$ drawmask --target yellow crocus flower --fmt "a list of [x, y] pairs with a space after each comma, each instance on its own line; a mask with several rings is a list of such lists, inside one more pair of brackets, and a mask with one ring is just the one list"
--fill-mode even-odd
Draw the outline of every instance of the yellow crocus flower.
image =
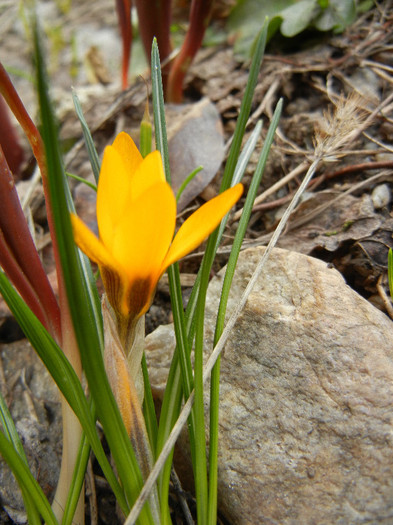
[[217, 227], [223, 217], [241, 196], [244, 187], [239, 183], [203, 205], [184, 222], [174, 238], [176, 219], [176, 201], [170, 185], [166, 182], [160, 153], [156, 150], [143, 158], [129, 135], [122, 131], [111, 145], [105, 149], [97, 190], [97, 218], [99, 238], [73, 213], [71, 217], [76, 244], [90, 259], [99, 265], [100, 271], [107, 297], [118, 318], [129, 323], [137, 319], [147, 311], [152, 301], [158, 281], [168, 267], [193, 250]]

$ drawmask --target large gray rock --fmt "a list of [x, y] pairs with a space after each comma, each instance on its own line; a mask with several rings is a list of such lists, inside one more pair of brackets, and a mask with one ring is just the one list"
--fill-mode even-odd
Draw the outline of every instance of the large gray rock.
[[[393, 373], [393, 324], [388, 318], [347, 286], [339, 273], [321, 261], [292, 252], [276, 249], [272, 254], [229, 338], [221, 364], [221, 412], [219, 466], [219, 508], [232, 524], [329, 525], [336, 524], [393, 523], [393, 431], [392, 427]], [[161, 392], [174, 342], [172, 326], [162, 327], [147, 338], [149, 364], [156, 392]], [[241, 254], [229, 305], [230, 311], [234, 308], [263, 252], [263, 248], [247, 250]], [[222, 279], [221, 272], [212, 282], [209, 289], [206, 329], [206, 347], [210, 349], [217, 305]]]

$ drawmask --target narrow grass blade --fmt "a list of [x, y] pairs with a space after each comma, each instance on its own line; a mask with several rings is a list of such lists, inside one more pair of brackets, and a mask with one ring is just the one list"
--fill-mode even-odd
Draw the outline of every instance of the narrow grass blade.
[[[256, 41], [255, 51], [253, 55], [248, 79], [242, 103], [225, 169], [220, 191], [223, 191], [241, 180], [242, 172], [245, 168], [243, 161], [239, 155], [244, 134], [251, 108], [253, 96], [264, 54], [268, 24], [265, 22]], [[187, 306], [186, 313], [187, 322], [190, 329], [194, 326], [194, 320], [197, 292], [200, 281], [199, 272], [191, 294], [189, 302]], [[225, 228], [227, 218], [224, 218], [221, 224], [216, 246], [217, 249]], [[250, 140], [249, 146], [251, 147], [252, 142], [257, 140], [257, 134], [254, 130], [253, 140], [250, 136]], [[247, 155], [251, 153], [244, 153]]]
[[[261, 123], [257, 123], [256, 127], [245, 146], [241, 155], [239, 156], [240, 149], [249, 115], [260, 68], [262, 63], [266, 41], [267, 27], [268, 25], [266, 21], [257, 40], [246, 87], [229, 154], [224, 173], [221, 189], [223, 191], [241, 181], [249, 159], [253, 151], [260, 132]], [[200, 283], [200, 272], [199, 272], [191, 294], [191, 295], [186, 311], [187, 324], [188, 330], [192, 330], [192, 326], [194, 326], [194, 319], [198, 288]], [[225, 228], [227, 217], [225, 217], [221, 223], [216, 242], [216, 250], [217, 250]]]
[[218, 229], [216, 229], [209, 238], [202, 264], [200, 275], [201, 275], [196, 306], [195, 337], [194, 356], [194, 384], [195, 392], [194, 405], [192, 410], [195, 420], [195, 438], [196, 444], [194, 468], [194, 476], [198, 523], [206, 523], [208, 508], [208, 491], [207, 470], [204, 404], [203, 361], [204, 339], [204, 325], [206, 298], [207, 289], [210, 277], [211, 266], [216, 252], [215, 248], [218, 234]]
[[50, 505], [42, 490], [37, 482], [34, 478], [25, 462], [7, 439], [2, 431], [0, 431], [0, 453], [11, 469], [21, 488], [23, 493], [29, 494], [39, 512], [44, 519], [47, 525], [59, 525], [53, 513]]
[[153, 107], [156, 146], [157, 150], [161, 152], [166, 178], [169, 184], [171, 182], [169, 160], [168, 142], [167, 139], [165, 114], [163, 88], [159, 53], [157, 41], [154, 37], [152, 45], [151, 60], [152, 91]]
[[[195, 324], [195, 361], [194, 368], [195, 398], [192, 412], [195, 416], [196, 422], [196, 441], [198, 445], [197, 450], [195, 477], [198, 521], [207, 522], [209, 513], [207, 471], [206, 456], [205, 452], [206, 446], [204, 428], [204, 391], [203, 368], [204, 320], [205, 305], [207, 288], [212, 265], [216, 252], [219, 230], [217, 229], [209, 238], [202, 263], [201, 274], [195, 313], [196, 317]], [[267, 31], [267, 23], [265, 23], [258, 39], [250, 70], [249, 76], [236, 127], [220, 190], [223, 191], [231, 186], [236, 166], [238, 161], [240, 149], [251, 107], [252, 100], [265, 48]], [[213, 402], [218, 403], [217, 397]], [[214, 412], [218, 407], [213, 407]], [[202, 434], [201, 427], [204, 429]]]
[[[168, 270], [168, 275], [171, 301], [177, 345], [176, 350], [181, 371], [181, 386], [179, 382], [175, 387], [175, 391], [172, 390], [172, 383], [168, 381], [163, 403], [164, 410], [161, 414], [157, 438], [156, 454], [159, 454], [171, 429], [171, 423], [176, 420], [180, 406], [182, 388], [186, 399], [193, 388], [192, 368], [190, 357], [190, 347], [187, 337], [178, 264], [173, 264]], [[169, 163], [169, 158], [164, 105], [161, 71], [159, 54], [156, 40], [153, 40], [151, 61], [152, 81], [153, 109], [154, 116], [156, 145], [162, 156], [167, 182], [171, 182]], [[171, 458], [169, 458], [162, 473], [160, 481], [161, 517], [165, 524], [169, 516], [168, 501], [168, 492], [170, 477]], [[190, 429], [190, 442], [194, 443], [194, 426], [191, 422]]]
[[[91, 303], [78, 252], [74, 243], [67, 199], [69, 191], [66, 181], [66, 177], [61, 159], [57, 137], [57, 128], [48, 94], [48, 88], [42, 52], [41, 52], [37, 26], [33, 24], [34, 34], [35, 57], [37, 66], [37, 82], [42, 124], [42, 131], [47, 161], [49, 189], [58, 246], [64, 281], [76, 338], [81, 354], [83, 368], [86, 375], [90, 391], [106, 436], [127, 499], [131, 504], [137, 497], [143, 484], [141, 473], [136, 458], [106, 375], [103, 361], [99, 329], [95, 323], [94, 307]], [[148, 504], [143, 510], [139, 518], [140, 524], [153, 524]]]
[[80, 382], [73, 368], [58, 346], [13, 288], [4, 273], [0, 270], [0, 292], [22, 329], [46, 367], [64, 396], [78, 417], [92, 447], [98, 461], [122, 508], [126, 511], [127, 505], [121, 488], [109, 464], [95, 428], [95, 422], [93, 418]]
[[270, 125], [266, 137], [251, 184], [249, 189], [233, 244], [224, 279], [218, 315], [216, 325], [216, 329], [214, 346], [220, 337], [224, 327], [226, 308], [230, 289], [233, 277], [241, 247], [252, 211], [253, 204], [263, 175], [269, 153], [274, 139], [274, 135], [278, 125], [282, 110], [283, 102], [281, 98], [277, 105]]
[[250, 159], [254, 151], [259, 137], [262, 129], [262, 122], [260, 119], [256, 124], [254, 129], [250, 135], [244, 147], [239, 156], [235, 169], [231, 184], [231, 186], [234, 186], [242, 181], [245, 172], [248, 165]]
[[[216, 346], [223, 332], [224, 328], [225, 317], [230, 290], [239, 255], [251, 214], [253, 205], [264, 171], [266, 163], [282, 111], [282, 100], [280, 100], [276, 107], [266, 138], [247, 196], [243, 211], [235, 237], [224, 278], [220, 302], [217, 317], [213, 346]], [[219, 405], [220, 357], [219, 356], [212, 370], [210, 392], [210, 428], [209, 451], [209, 494], [208, 525], [214, 525], [217, 521], [217, 500], [218, 478], [218, 439]]]
[[81, 105], [78, 97], [74, 89], [72, 89], [72, 96], [75, 109], [78, 117], [81, 124], [85, 142], [90, 162], [93, 172], [96, 184], [98, 184], [100, 169], [100, 164], [99, 159], [92, 137], [90, 130], [85, 119]]
[[150, 383], [146, 359], [145, 353], [142, 357], [142, 369], [144, 384], [144, 394], [143, 409], [146, 426], [150, 442], [151, 449], [153, 453], [153, 459], [155, 459], [156, 444], [158, 427], [157, 423], [157, 419], [155, 411], [155, 407], [152, 393]]
[[[252, 98], [263, 56], [266, 39], [267, 26], [265, 24], [258, 41], [251, 68], [245, 95], [230, 152], [229, 160], [227, 164], [221, 189], [227, 189], [231, 184], [243, 137], [251, 106]], [[203, 454], [205, 454], [204, 441], [204, 425], [200, 424], [203, 419], [203, 385], [200, 379], [202, 371], [203, 329], [203, 320], [204, 302], [208, 279], [212, 262], [214, 258], [218, 235], [217, 231], [209, 238], [207, 253], [204, 258], [205, 264], [202, 274], [204, 286], [200, 286], [198, 295], [199, 309], [197, 334], [199, 354], [196, 365], [199, 387], [196, 384], [197, 407], [199, 425], [191, 425], [194, 429], [203, 427], [203, 434], [199, 429], [199, 436], [200, 442], [198, 446], [199, 451], [203, 448]], [[198, 519], [204, 520], [206, 516], [207, 500], [207, 488], [205, 460], [199, 452], [197, 471], [201, 472], [198, 477], [201, 481], [199, 486], [200, 500], [200, 509], [198, 513]], [[165, 121], [162, 110], [160, 119], [156, 115], [156, 107], [155, 112], [156, 135], [158, 130], [157, 144], [161, 144], [161, 151], [165, 152], [165, 142], [160, 140], [160, 136], [165, 128]], [[152, 61], [152, 75], [154, 83], [154, 77], [159, 71], [159, 59], [154, 58], [154, 53], [158, 53], [153, 44]], [[153, 84], [153, 105], [155, 91], [158, 97], [163, 91]], [[181, 339], [184, 343], [188, 339], [186, 330], [182, 329]], [[190, 318], [189, 328], [192, 329], [192, 318]], [[183, 316], [182, 328], [185, 321]]]
[[[10, 444], [18, 454], [28, 467], [28, 462], [23, 447], [16, 429], [15, 425], [4, 398], [0, 391], [0, 421], [5, 437], [9, 440]], [[28, 518], [28, 522], [33, 525], [41, 525], [40, 515], [30, 494], [21, 486], [23, 500]]]
[[176, 196], [176, 202], [178, 202], [183, 192], [187, 186], [199, 172], [203, 170], [203, 166], [199, 166], [188, 175], [179, 188], [177, 193]]
[[97, 186], [94, 184], [81, 177], [76, 175], [69, 172], [66, 172], [66, 175], [71, 178], [77, 181], [86, 185], [90, 188], [95, 191], [97, 191]]
[[254, 93], [257, 82], [260, 69], [263, 59], [266, 42], [268, 26], [268, 22], [265, 21], [257, 40], [250, 68], [248, 79], [239, 114], [228, 158], [225, 169], [221, 186], [222, 191], [230, 187], [237, 162], [246, 126], [250, 113]]
[[[256, 144], [261, 132], [262, 126], [262, 121], [258, 121], [253, 131], [247, 141], [239, 157], [233, 176], [231, 187], [234, 186], [242, 181], [244, 174], [251, 156], [255, 149]], [[217, 250], [222, 239], [225, 229], [227, 223], [228, 215], [222, 220], [219, 228], [219, 232], [217, 240], [216, 250]]]
[[145, 109], [142, 121], [140, 127], [140, 153], [144, 159], [152, 150], [152, 125], [150, 120], [149, 107], [148, 98], [146, 101]]
[[[166, 440], [170, 433], [176, 421], [181, 408], [181, 404], [183, 395], [181, 371], [178, 361], [178, 353], [176, 352], [172, 361], [168, 377], [163, 401], [160, 414], [159, 429], [157, 436], [156, 457], [158, 457], [165, 445]], [[163, 525], [168, 525], [172, 523], [170, 518], [168, 502], [169, 492], [169, 484], [174, 448], [167, 457], [160, 475], [159, 482], [159, 491], [161, 499], [161, 519]]]
[[[263, 122], [259, 121], [249, 138], [237, 162], [231, 186], [233, 186], [242, 181], [248, 162], [255, 148], [256, 143], [260, 134]], [[186, 318], [188, 338], [194, 339], [192, 336], [195, 330], [195, 311], [200, 281], [200, 271], [199, 271], [196, 278], [187, 306], [185, 314]], [[220, 244], [227, 222], [228, 216], [225, 216], [220, 225], [216, 245], [216, 252]]]
[[393, 300], [393, 252], [391, 248], [390, 247], [388, 254], [388, 278], [390, 294], [390, 295]]
[[13, 420], [3, 396], [0, 391], [0, 422], [2, 426], [4, 433], [6, 437], [12, 444], [12, 445], [23, 461], [28, 465], [27, 458], [18, 434]]
[[[190, 347], [187, 340], [181, 290], [179, 269], [177, 264], [173, 264], [168, 270], [168, 274], [172, 307], [176, 336], [177, 346], [180, 357], [180, 363], [182, 367], [184, 393], [186, 397], [193, 388], [192, 371], [191, 362], [189, 357]], [[163, 160], [167, 181], [171, 182], [170, 174], [168, 146], [167, 138], [161, 72], [159, 55], [156, 41], [153, 41], [152, 52], [152, 63], [151, 67], [152, 71], [153, 105], [155, 128], [155, 135], [157, 148], [161, 153]]]

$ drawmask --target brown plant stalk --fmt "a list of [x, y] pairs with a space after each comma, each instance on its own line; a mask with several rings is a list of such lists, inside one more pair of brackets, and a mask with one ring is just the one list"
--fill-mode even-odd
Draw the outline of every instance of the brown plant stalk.
[[183, 97], [183, 83], [185, 75], [194, 57], [201, 46], [206, 29], [210, 21], [213, 3], [213, 0], [193, 0], [191, 5], [189, 21], [190, 19], [190, 24], [179, 54], [177, 56], [172, 64], [168, 79], [167, 90], [167, 102], [180, 103]]
[[15, 130], [9, 117], [7, 105], [5, 103], [2, 97], [0, 95], [0, 135], [2, 148], [8, 164], [11, 170], [14, 174], [18, 173], [24, 157], [24, 153]]
[[[148, 61], [150, 64], [153, 38], [156, 38], [160, 53], [161, 61], [164, 63], [171, 53], [172, 49], [170, 38], [171, 10], [171, 0], [135, 0], [139, 23], [139, 30]], [[165, 93], [170, 64], [165, 64], [162, 69], [162, 75], [164, 91]]]
[[59, 340], [61, 336], [60, 313], [58, 303], [43, 267], [24, 216], [14, 183], [13, 177], [5, 158], [3, 151], [0, 145], [0, 193], [1, 197], [0, 216], [0, 263], [8, 276], [17, 288], [29, 307], [50, 333]]
[[122, 89], [125, 90], [128, 86], [128, 76], [132, 42], [133, 35], [132, 34], [131, 12], [132, 4], [132, 0], [116, 0], [116, 7], [121, 35], [122, 41]]
[[[0, 62], [0, 91], [9, 107], [20, 124], [28, 139], [41, 173], [47, 213], [48, 224], [53, 245], [55, 264], [56, 265], [59, 293], [60, 311], [68, 307], [66, 297], [59, 253], [56, 240], [56, 234], [55, 230], [49, 191], [46, 164], [45, 151], [41, 135], [25, 108], [9, 77], [2, 64]], [[61, 339], [56, 339], [60, 343]]]

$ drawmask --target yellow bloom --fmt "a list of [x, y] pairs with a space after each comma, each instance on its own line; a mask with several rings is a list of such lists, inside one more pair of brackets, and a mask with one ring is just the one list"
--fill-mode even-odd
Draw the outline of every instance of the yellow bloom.
[[176, 220], [176, 202], [171, 188], [165, 179], [161, 156], [158, 151], [152, 152], [143, 159], [131, 138], [124, 132], [118, 135], [113, 144], [105, 149], [97, 191], [97, 218], [99, 233], [98, 239], [76, 215], [71, 216], [75, 240], [80, 249], [93, 261], [98, 264], [108, 299], [117, 316], [130, 320], [136, 319], [145, 313], [150, 306], [159, 279], [169, 266], [196, 248], [218, 225], [222, 218], [241, 196], [244, 187], [240, 184], [224, 192], [202, 206], [185, 221], [173, 239]]

